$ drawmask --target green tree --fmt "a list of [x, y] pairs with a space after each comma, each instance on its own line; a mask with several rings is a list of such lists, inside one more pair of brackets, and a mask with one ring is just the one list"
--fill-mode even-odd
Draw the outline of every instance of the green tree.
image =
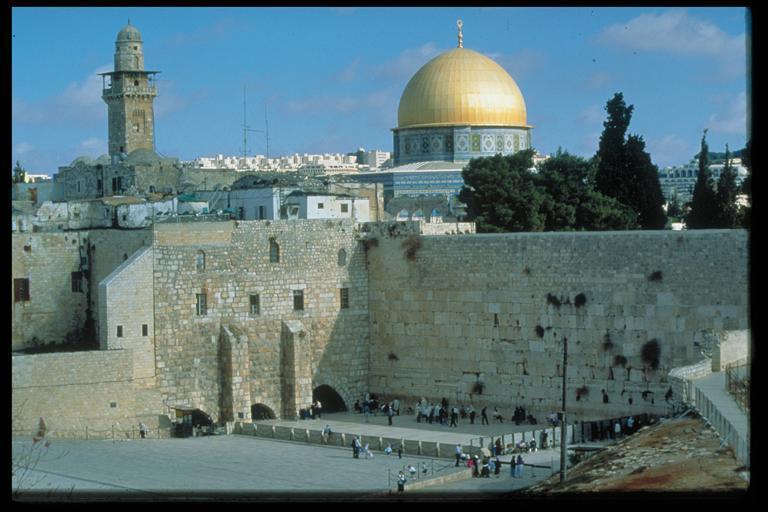
[[717, 216], [716, 227], [730, 229], [740, 227], [741, 223], [738, 206], [736, 202], [736, 197], [738, 193], [738, 188], [736, 184], [736, 173], [731, 164], [728, 145], [726, 143], [725, 164], [717, 183], [717, 188], [715, 196], [716, 200], [716, 208]]
[[594, 190], [594, 163], [558, 149], [557, 153], [540, 165], [535, 180], [543, 195], [542, 212], [545, 217], [545, 230], [550, 231], [577, 230], [616, 230], [637, 228], [636, 215], [632, 209]]
[[613, 197], [626, 204], [631, 194], [631, 190], [624, 174], [626, 156], [625, 155], [625, 137], [631, 118], [634, 106], [627, 106], [624, 101], [622, 93], [615, 93], [614, 97], [608, 101], [605, 109], [609, 117], [603, 122], [604, 129], [600, 138], [597, 156], [598, 165], [595, 180], [597, 190], [605, 195]]
[[712, 178], [709, 171], [708, 156], [708, 147], [706, 141], [706, 134], [707, 130], [705, 128], [701, 143], [701, 150], [699, 154], [699, 170], [690, 205], [690, 209], [686, 218], [686, 226], [690, 229], [704, 229], [716, 227], [717, 223], [716, 195]]
[[650, 155], [645, 151], [645, 143], [642, 137], [637, 135], [626, 136], [634, 107], [625, 103], [622, 93], [616, 93], [606, 106], [607, 118], [603, 124], [604, 129], [600, 139], [597, 155], [597, 172], [595, 178], [597, 191], [631, 207], [638, 215], [638, 224], [643, 229], [662, 229], [667, 222], [663, 209], [664, 200], [658, 178], [658, 170], [652, 163]]
[[535, 187], [530, 170], [533, 166], [533, 150], [524, 150], [509, 156], [496, 155], [492, 157], [472, 159], [461, 173], [465, 183], [458, 198], [467, 205], [467, 217], [474, 221], [479, 232], [541, 231], [544, 227], [544, 219], [539, 210], [543, 199]]
[[632, 197], [623, 201], [634, 209], [638, 214], [638, 224], [644, 229], [663, 229], [667, 220], [663, 209], [664, 199], [659, 180], [657, 167], [652, 163], [650, 155], [645, 150], [645, 143], [642, 137], [637, 135], [630, 135], [627, 140], [626, 149], [627, 166], [625, 171], [633, 193]]
[[12, 183], [24, 183], [26, 176], [27, 172], [21, 165], [19, 161], [17, 161], [15, 166], [13, 170], [13, 176]]
[[680, 218], [683, 212], [682, 207], [678, 196], [676, 190], [673, 190], [672, 196], [668, 203], [667, 213], [668, 217], [673, 218]]

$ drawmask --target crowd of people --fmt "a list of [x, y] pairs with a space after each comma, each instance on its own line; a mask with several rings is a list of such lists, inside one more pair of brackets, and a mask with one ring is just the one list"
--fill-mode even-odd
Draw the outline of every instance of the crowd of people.
[[[483, 407], [478, 413], [472, 404], [450, 404], [448, 399], [444, 397], [438, 402], [430, 402], [424, 397], [416, 403], [415, 408], [408, 407], [406, 413], [411, 414], [415, 413], [417, 423], [438, 424], [449, 427], [458, 427], [459, 421], [469, 420], [470, 424], [475, 424], [475, 420], [479, 417], [482, 425], [490, 424], [487, 405]], [[363, 399], [355, 401], [354, 408], [355, 412], [367, 415], [371, 414], [375, 416], [381, 413], [387, 416], [390, 426], [392, 422], [392, 417], [401, 415], [401, 401], [397, 399], [382, 403], [375, 394], [366, 393]], [[525, 423], [533, 425], [537, 424], [536, 418], [522, 407], [516, 407], [511, 417], [511, 421], [518, 425]], [[505, 418], [498, 408], [494, 406], [492, 414], [493, 420], [504, 424]]]

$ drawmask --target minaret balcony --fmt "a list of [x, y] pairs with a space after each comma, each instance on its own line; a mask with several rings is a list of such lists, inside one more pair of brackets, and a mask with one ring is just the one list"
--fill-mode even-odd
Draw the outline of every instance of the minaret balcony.
[[157, 91], [156, 87], [140, 86], [117, 86], [119, 87], [103, 88], [102, 93], [102, 97], [114, 97], [124, 95], [142, 95], [157, 96]]

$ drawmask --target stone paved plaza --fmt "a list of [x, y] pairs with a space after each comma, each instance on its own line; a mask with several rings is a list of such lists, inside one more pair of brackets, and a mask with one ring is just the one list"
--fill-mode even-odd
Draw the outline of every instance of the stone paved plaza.
[[[550, 467], [559, 465], [559, 450], [542, 450], [525, 456], [526, 465], [522, 479], [511, 478], [508, 465], [504, 465], [500, 475], [485, 479], [464, 478], [456, 473], [466, 474], [466, 468], [455, 468], [452, 460], [404, 455], [402, 460], [376, 451], [372, 459], [353, 459], [351, 448], [336, 447], [266, 439], [243, 435], [228, 435], [179, 439], [111, 440], [74, 440], [52, 439], [49, 451], [35, 467], [28, 482], [43, 478], [33, 486], [35, 499], [45, 499], [47, 491], [55, 492], [49, 499], [95, 499], [146, 500], [215, 498], [220, 499], [342, 499], [377, 498], [390, 499], [388, 488], [395, 488], [395, 475], [408, 464], [427, 468], [428, 474], [409, 479], [409, 485], [435, 478], [429, 486], [406, 494], [406, 498], [418, 494], [428, 499], [454, 496], [456, 492], [469, 497], [514, 491], [551, 475]], [[299, 423], [353, 424], [364, 435], [376, 435], [375, 431], [392, 429], [380, 415], [366, 424], [362, 416], [341, 413]], [[467, 423], [463, 433], [449, 433], [446, 427], [418, 424], [411, 418], [400, 417], [400, 422], [413, 422], [407, 430], [408, 436], [421, 435], [426, 439], [441, 440], [441, 436], [471, 436], [483, 433], [490, 426], [481, 426], [473, 433]], [[14, 455], [31, 446], [30, 439], [13, 439]], [[500, 458], [506, 462], [512, 457], [508, 455]]]

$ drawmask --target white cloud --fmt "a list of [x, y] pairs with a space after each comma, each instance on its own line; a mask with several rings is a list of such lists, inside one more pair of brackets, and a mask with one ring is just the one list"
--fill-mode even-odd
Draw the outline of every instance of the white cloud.
[[746, 34], [731, 36], [715, 25], [691, 16], [683, 10], [670, 10], [661, 13], [643, 14], [626, 22], [612, 25], [604, 29], [598, 36], [597, 41], [608, 46], [618, 46], [633, 50], [664, 52], [684, 56], [705, 57], [716, 60], [723, 72], [730, 76], [742, 76], [746, 65]]
[[590, 74], [584, 81], [585, 87], [589, 90], [597, 90], [610, 83], [614, 78], [612, 74], [606, 71], [598, 71]]
[[529, 75], [533, 72], [543, 68], [547, 64], [548, 56], [546, 53], [539, 50], [525, 48], [511, 54], [506, 54], [493, 52], [485, 54], [502, 67], [516, 80]]
[[746, 136], [747, 122], [747, 100], [746, 93], [742, 92], [726, 106], [724, 110], [715, 113], [710, 116], [708, 120], [708, 127], [712, 132], [716, 132]]
[[435, 43], [429, 42], [415, 48], [406, 49], [395, 58], [391, 60], [374, 67], [372, 73], [376, 78], [396, 81], [409, 79], [425, 64], [432, 58], [443, 52], [443, 50], [436, 47]]
[[88, 152], [88, 154], [96, 155], [97, 156], [108, 153], [108, 146], [107, 142], [103, 139], [98, 137], [92, 137], [87, 139], [80, 142], [79, 146], [80, 150]]
[[293, 114], [304, 115], [325, 113], [329, 111], [346, 114], [367, 109], [374, 109], [391, 108], [390, 105], [397, 101], [391, 89], [387, 89], [372, 92], [359, 96], [343, 96], [339, 97], [325, 96], [312, 97], [299, 100], [287, 101], [285, 105], [288, 111]]
[[646, 149], [651, 156], [654, 164], [661, 168], [676, 165], [680, 165], [689, 161], [691, 156], [698, 150], [680, 136], [673, 134], [669, 134], [661, 137], [647, 140]]
[[349, 82], [354, 80], [358, 77], [361, 60], [360, 58], [356, 58], [346, 67], [341, 71], [334, 76], [337, 81], [344, 82]]
[[21, 156], [33, 150], [34, 148], [32, 145], [26, 142], [20, 142], [13, 147], [13, 151], [16, 155]]
[[102, 88], [102, 78], [97, 74], [111, 70], [111, 65], [102, 65], [91, 72], [80, 81], [70, 83], [60, 94], [43, 99], [37, 102], [29, 102], [15, 97], [12, 101], [12, 115], [15, 122], [26, 124], [49, 124], [69, 126], [91, 126], [104, 123], [107, 116], [107, 109], [101, 98]]
[[224, 38], [229, 34], [233, 32], [241, 32], [249, 29], [246, 25], [231, 18], [224, 18], [215, 21], [210, 24], [190, 32], [181, 32], [170, 35], [165, 41], [170, 47], [179, 47], [189, 45], [205, 45]]

